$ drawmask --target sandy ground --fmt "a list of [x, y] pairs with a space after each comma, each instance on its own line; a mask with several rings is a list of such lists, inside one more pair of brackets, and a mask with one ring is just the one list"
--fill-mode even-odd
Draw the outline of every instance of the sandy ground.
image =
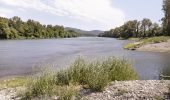
[[170, 51], [170, 40], [169, 38], [168, 42], [157, 43], [153, 44], [147, 44], [140, 47], [135, 50], [142, 51], [147, 51], [160, 52], [166, 52]]

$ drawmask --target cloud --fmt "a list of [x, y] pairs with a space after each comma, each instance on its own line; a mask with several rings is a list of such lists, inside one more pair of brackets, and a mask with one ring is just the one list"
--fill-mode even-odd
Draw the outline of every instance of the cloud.
[[0, 16], [3, 17], [9, 17], [7, 15], [14, 12], [11, 11], [11, 10], [3, 8], [0, 7]]
[[99, 24], [104, 26], [105, 27], [113, 27], [116, 25], [120, 25], [124, 23], [125, 17], [124, 13], [121, 9], [113, 7], [112, 2], [112, 0], [1, 0], [0, 3], [2, 3], [9, 6], [18, 7], [16, 8], [21, 9], [24, 11], [23, 9], [25, 9], [25, 11], [29, 9], [31, 9], [43, 12], [43, 13], [47, 13], [52, 14], [58, 16], [65, 16], [71, 18], [77, 19], [83, 21], [93, 23], [99, 23]]

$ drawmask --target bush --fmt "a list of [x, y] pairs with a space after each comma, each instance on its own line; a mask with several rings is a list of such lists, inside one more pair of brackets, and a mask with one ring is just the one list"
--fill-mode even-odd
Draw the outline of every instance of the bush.
[[135, 72], [132, 66], [128, 61], [124, 59], [122, 60], [112, 57], [110, 58], [105, 61], [104, 61], [102, 65], [105, 70], [105, 74], [106, 73], [110, 74], [108, 75], [110, 80], [113, 81], [117, 80], [118, 81], [129, 80], [133, 80], [138, 79], [137, 73]]
[[26, 91], [24, 98], [30, 98], [39, 96], [47, 94], [50, 96], [53, 94], [53, 90], [52, 92], [54, 86], [53, 75], [49, 73], [43, 73], [42, 75], [34, 79], [30, 79], [29, 83], [28, 84], [28, 91]]
[[86, 84], [86, 81], [88, 69], [87, 64], [84, 59], [78, 58], [67, 70], [68, 72], [70, 81], [75, 84], [76, 83], [82, 84]]
[[88, 68], [86, 76], [86, 80], [85, 80], [90, 89], [94, 90], [95, 91], [102, 91], [106, 85], [110, 82], [109, 77], [108, 71], [107, 73], [105, 69], [102, 65], [101, 67], [102, 64], [95, 62], [97, 63], [90, 64], [89, 63]]
[[28, 90], [25, 95], [26, 98], [30, 98], [39, 96], [44, 95], [52, 96], [52, 95], [56, 94], [61, 98], [64, 100], [72, 98], [73, 96], [77, 94], [78, 89], [75, 87], [83, 85], [87, 87], [94, 91], [101, 91], [107, 86], [109, 82], [117, 80], [119, 81], [128, 80], [133, 80], [138, 78], [136, 73], [133, 68], [131, 64], [129, 64], [126, 60], [122, 60], [111, 57], [104, 61], [87, 62], [83, 59], [80, 58], [75, 61], [71, 66], [63, 70], [61, 70], [53, 74], [50, 72], [43, 73], [40, 77], [36, 78], [35, 80], [31, 82], [30, 87], [29, 85]]
[[78, 97], [78, 92], [76, 88], [74, 88], [76, 87], [71, 85], [69, 86], [57, 86], [56, 89], [58, 90], [55, 91], [57, 95], [58, 95], [60, 100], [73, 100], [74, 96], [75, 98]]

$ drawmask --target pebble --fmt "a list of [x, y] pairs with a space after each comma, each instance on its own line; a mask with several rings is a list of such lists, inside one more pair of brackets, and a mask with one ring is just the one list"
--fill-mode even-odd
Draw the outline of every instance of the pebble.
[[[170, 85], [170, 80], [138, 80], [134, 81], [117, 81], [113, 82], [107, 86], [103, 92], [93, 92], [88, 89], [85, 89], [81, 90], [80, 94], [82, 95], [82, 100], [154, 100], [159, 98], [160, 99], [166, 100], [170, 100], [170, 95], [168, 95], [170, 92], [168, 88], [168, 85]], [[20, 100], [16, 98], [19, 91], [24, 90], [23, 87], [18, 87], [16, 88], [8, 88], [1, 90], [0, 91], [0, 100]], [[60, 97], [55, 96], [54, 95], [53, 100], [56, 100]]]
[[86, 99], [89, 100], [154, 100], [159, 98], [160, 99], [166, 100], [170, 100], [169, 96], [167, 94], [170, 92], [167, 86], [170, 85], [170, 81], [168, 80], [138, 80], [134, 81], [117, 81], [113, 82], [107, 87], [106, 87], [105, 91], [102, 92], [104, 93], [94, 93], [87, 95], [82, 98], [82, 100]]

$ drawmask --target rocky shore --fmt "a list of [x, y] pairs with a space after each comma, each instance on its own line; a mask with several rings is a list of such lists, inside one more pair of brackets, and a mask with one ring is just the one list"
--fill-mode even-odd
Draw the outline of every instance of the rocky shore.
[[92, 93], [84, 97], [85, 98], [87, 98], [89, 100], [158, 100], [163, 99], [168, 100], [170, 99], [169, 96], [168, 84], [170, 84], [170, 81], [162, 80], [140, 80], [142, 81], [136, 80], [138, 81], [128, 81], [116, 82], [112, 82], [103, 92], [99, 93]]
[[[82, 96], [82, 100], [119, 100], [160, 100], [165, 99], [163, 100], [168, 100], [170, 99], [169, 95], [169, 91], [168, 86], [170, 83], [170, 81], [168, 80], [138, 80], [134, 81], [117, 81], [110, 83], [111, 84], [107, 86], [103, 92], [95, 92], [97, 93], [92, 92], [89, 90], [83, 90], [81, 94]], [[20, 94], [23, 89], [22, 87], [18, 87], [16, 88], [8, 88], [0, 90], [0, 100], [18, 100], [21, 98], [17, 97], [17, 96], [19, 92]]]

